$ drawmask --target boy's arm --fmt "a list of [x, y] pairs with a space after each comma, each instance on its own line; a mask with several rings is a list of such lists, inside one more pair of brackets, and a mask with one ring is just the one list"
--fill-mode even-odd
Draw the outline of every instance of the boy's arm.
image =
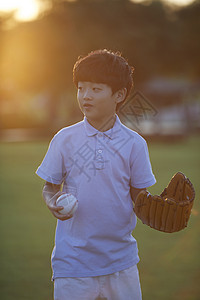
[[135, 203], [135, 201], [137, 197], [137, 196], [142, 190], [146, 191], [146, 188], [141, 189], [135, 188], [131, 186], [130, 187], [130, 191], [131, 197], [133, 202]]
[[68, 219], [72, 216], [60, 214], [59, 211], [63, 209], [63, 207], [59, 206], [56, 205], [56, 201], [59, 196], [63, 194], [63, 192], [61, 192], [61, 185], [51, 184], [53, 183], [46, 182], [43, 189], [43, 197], [46, 204], [49, 209], [54, 216], [55, 217], [63, 221]]

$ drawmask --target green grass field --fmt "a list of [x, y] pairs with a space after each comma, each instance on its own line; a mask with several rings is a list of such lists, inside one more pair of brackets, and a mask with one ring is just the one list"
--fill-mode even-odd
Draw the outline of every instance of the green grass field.
[[[18, 143], [0, 143], [0, 197], [1, 201], [0, 220], [1, 245], [0, 250], [0, 296], [2, 300], [53, 300], [53, 286], [51, 279], [50, 257], [53, 245], [56, 221], [50, 213], [43, 202], [41, 194], [43, 182], [33, 173], [42, 159], [47, 149], [48, 142]], [[160, 193], [173, 174], [178, 171], [184, 172], [192, 181], [196, 190], [196, 200], [188, 228], [178, 233], [168, 234], [158, 232], [144, 225], [139, 220], [134, 235], [138, 242], [141, 261], [139, 266], [143, 295], [143, 300], [195, 300], [200, 299], [200, 286], [199, 282], [200, 276], [200, 206], [199, 202], [200, 194], [200, 138], [193, 137], [183, 141], [171, 144], [155, 143], [149, 143], [150, 156], [154, 172], [157, 178], [157, 184], [149, 190], [153, 193]]]

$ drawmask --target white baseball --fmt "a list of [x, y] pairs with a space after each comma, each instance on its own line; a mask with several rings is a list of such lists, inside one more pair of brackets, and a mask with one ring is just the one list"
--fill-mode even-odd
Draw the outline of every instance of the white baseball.
[[58, 197], [57, 202], [56, 200], [56, 205], [64, 207], [63, 209], [58, 212], [62, 214], [64, 215], [68, 215], [66, 214], [72, 215], [74, 214], [78, 206], [78, 200], [71, 194], [67, 194], [65, 193]]

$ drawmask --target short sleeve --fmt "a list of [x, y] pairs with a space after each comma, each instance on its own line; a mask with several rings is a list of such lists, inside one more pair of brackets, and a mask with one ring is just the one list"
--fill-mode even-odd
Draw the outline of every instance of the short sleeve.
[[135, 187], [136, 188], [146, 188], [151, 186], [156, 183], [156, 180], [154, 175], [152, 171], [147, 144], [145, 140], [142, 137], [134, 146], [131, 155], [131, 186]]
[[49, 147], [45, 156], [41, 164], [38, 168], [36, 172], [37, 175], [46, 181], [47, 181], [54, 184], [61, 184], [64, 178], [65, 174], [64, 169], [63, 158], [61, 152], [61, 147], [59, 147], [60, 142], [59, 144], [58, 136], [54, 136], [54, 137], [50, 143]]

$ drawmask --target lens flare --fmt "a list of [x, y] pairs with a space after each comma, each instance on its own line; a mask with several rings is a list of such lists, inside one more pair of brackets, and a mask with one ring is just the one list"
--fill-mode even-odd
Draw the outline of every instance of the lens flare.
[[0, 0], [0, 11], [3, 12], [9, 12], [14, 11], [14, 18], [19, 21], [26, 21], [35, 19], [38, 16], [39, 12], [39, 2], [36, 0]]

